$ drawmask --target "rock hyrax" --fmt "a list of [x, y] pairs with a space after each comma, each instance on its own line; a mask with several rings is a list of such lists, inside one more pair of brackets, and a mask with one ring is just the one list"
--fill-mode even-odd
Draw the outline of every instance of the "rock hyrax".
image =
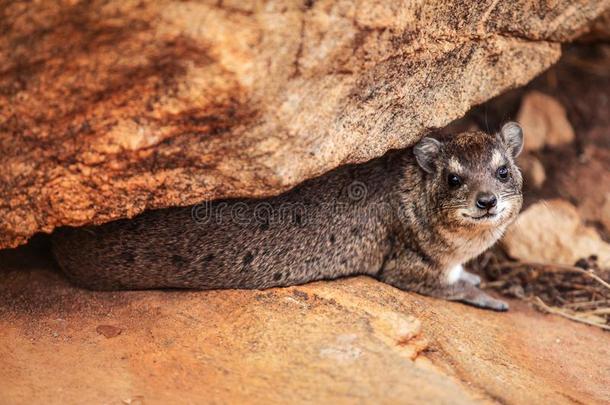
[[515, 123], [507, 123], [496, 135], [476, 131], [463, 133], [442, 139], [424, 138], [412, 149], [396, 151], [362, 165], [345, 166], [317, 178], [309, 180], [280, 196], [259, 200], [224, 200], [187, 207], [148, 211], [132, 219], [119, 220], [99, 226], [59, 229], [53, 236], [54, 253], [61, 267], [73, 281], [88, 288], [109, 290], [120, 289], [182, 288], [209, 289], [234, 288], [258, 289], [306, 283], [310, 281], [356, 275], [369, 275], [401, 289], [497, 310], [507, 310], [507, 305], [478, 289], [479, 277], [464, 270], [462, 265], [488, 248], [501, 237], [506, 228], [517, 216], [522, 204], [522, 177], [515, 161], [523, 146], [522, 129]]

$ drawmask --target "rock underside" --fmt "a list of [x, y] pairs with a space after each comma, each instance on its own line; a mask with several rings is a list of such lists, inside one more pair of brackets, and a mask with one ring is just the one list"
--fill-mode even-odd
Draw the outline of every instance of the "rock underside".
[[608, 1], [543, 1], [350, 1], [177, 1], [7, 2], [0, 20], [0, 207], [0, 248], [23, 244], [34, 232], [51, 232], [56, 226], [98, 223], [135, 215], [149, 208], [191, 204], [215, 198], [267, 196], [278, 193], [345, 163], [367, 161], [390, 149], [411, 145], [431, 129], [441, 128], [474, 106], [505, 90], [524, 84], [560, 58], [560, 45], [589, 30], [590, 23], [608, 10]]

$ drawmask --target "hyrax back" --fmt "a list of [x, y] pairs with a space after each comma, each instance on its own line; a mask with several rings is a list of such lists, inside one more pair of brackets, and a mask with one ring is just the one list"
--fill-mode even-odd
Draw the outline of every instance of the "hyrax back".
[[[55, 254], [59, 263], [69, 277], [79, 284], [96, 289], [201, 288], [262, 288], [300, 284], [313, 280], [357, 274], [373, 274], [380, 268], [386, 250], [384, 241], [392, 212], [384, 201], [391, 179], [381, 160], [373, 164], [341, 168], [324, 177], [308, 181], [282, 196], [263, 200], [227, 200], [187, 207], [148, 211], [130, 220], [120, 220], [99, 226], [60, 229], [53, 236]], [[375, 207], [373, 212], [364, 212], [368, 206]]]
[[363, 165], [342, 167], [318, 178], [307, 181], [281, 196], [259, 200], [227, 200], [187, 207], [149, 211], [132, 219], [116, 221], [99, 226], [59, 229], [53, 236], [53, 249], [58, 262], [67, 275], [78, 284], [95, 289], [193, 288], [202, 289], [235, 288], [262, 288], [291, 285], [358, 274], [367, 274], [400, 288], [499, 310], [507, 309], [505, 304], [488, 296], [476, 287], [477, 277], [463, 271], [462, 264], [492, 245], [516, 216], [521, 206], [521, 176], [513, 160], [522, 148], [522, 132], [516, 124], [508, 123], [497, 136], [477, 132], [463, 133], [441, 141], [426, 137], [412, 149], [393, 152]]

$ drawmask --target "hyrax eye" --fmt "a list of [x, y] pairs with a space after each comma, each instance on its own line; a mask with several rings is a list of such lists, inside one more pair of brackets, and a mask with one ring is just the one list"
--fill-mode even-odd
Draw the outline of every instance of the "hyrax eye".
[[505, 166], [501, 166], [501, 167], [497, 169], [496, 175], [501, 181], [505, 181], [508, 179], [509, 175], [509, 169]]
[[461, 177], [456, 174], [452, 173], [451, 172], [448, 176], [447, 180], [450, 187], [456, 188], [460, 186], [462, 184], [462, 180]]

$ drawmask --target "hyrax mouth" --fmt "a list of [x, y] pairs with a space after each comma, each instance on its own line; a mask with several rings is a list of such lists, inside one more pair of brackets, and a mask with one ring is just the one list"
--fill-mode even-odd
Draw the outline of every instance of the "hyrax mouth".
[[487, 212], [482, 215], [478, 216], [472, 216], [465, 213], [462, 214], [462, 216], [470, 219], [477, 220], [482, 220], [486, 219], [495, 218], [499, 216], [503, 211], [503, 210], [499, 212]]

